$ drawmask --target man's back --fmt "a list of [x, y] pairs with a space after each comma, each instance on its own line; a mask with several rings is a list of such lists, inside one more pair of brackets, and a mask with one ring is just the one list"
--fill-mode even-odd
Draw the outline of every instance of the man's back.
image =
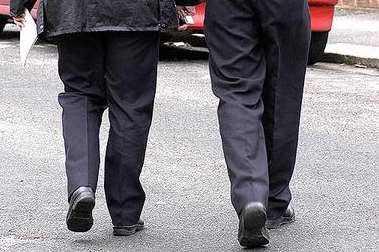
[[[73, 32], [113, 31], [158, 31], [163, 23], [165, 27], [176, 26], [175, 5], [173, 0], [161, 0], [163, 1], [149, 0], [140, 1], [130, 0], [90, 0], [86, 1], [66, 0], [50, 0], [44, 4], [45, 22], [45, 30], [50, 36], [59, 35], [68, 31]], [[160, 2], [166, 7], [160, 8]], [[165, 20], [160, 18], [165, 16]], [[163, 14], [159, 12], [162, 10]]]

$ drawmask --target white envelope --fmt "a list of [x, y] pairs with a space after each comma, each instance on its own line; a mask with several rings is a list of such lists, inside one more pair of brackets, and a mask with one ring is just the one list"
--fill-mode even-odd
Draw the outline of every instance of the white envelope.
[[38, 36], [37, 31], [37, 27], [35, 22], [29, 11], [26, 8], [24, 18], [25, 16], [25, 23], [23, 28], [21, 29], [20, 34], [20, 55], [21, 63], [25, 68], [27, 58], [30, 51], [32, 47], [36, 41]]

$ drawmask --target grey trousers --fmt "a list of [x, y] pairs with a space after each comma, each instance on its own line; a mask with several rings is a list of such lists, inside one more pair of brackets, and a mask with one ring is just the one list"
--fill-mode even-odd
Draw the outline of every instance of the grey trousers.
[[144, 161], [147, 140], [152, 117], [155, 92], [159, 46], [159, 32], [97, 32], [67, 35], [58, 39], [59, 63], [59, 75], [64, 84], [65, 93], [59, 94], [59, 102], [63, 109], [63, 132], [66, 154], [66, 168], [68, 183], [68, 191], [69, 197], [79, 186], [90, 186], [95, 192], [97, 185], [100, 159], [99, 146], [99, 131], [104, 110], [109, 109], [110, 128], [105, 160], [105, 191], [108, 208], [114, 225], [119, 226], [136, 224], [140, 216], [145, 200], [145, 194], [139, 179]]
[[224, 152], [230, 178], [232, 202], [238, 214], [248, 202], [257, 201], [264, 203], [268, 208], [268, 218], [279, 217], [286, 209], [291, 199], [289, 184], [294, 170], [298, 140], [300, 115], [306, 66], [310, 40], [310, 26], [307, 0], [208, 0], [207, 4], [205, 33], [210, 53], [210, 68], [213, 90], [216, 96], [220, 98], [218, 113]]

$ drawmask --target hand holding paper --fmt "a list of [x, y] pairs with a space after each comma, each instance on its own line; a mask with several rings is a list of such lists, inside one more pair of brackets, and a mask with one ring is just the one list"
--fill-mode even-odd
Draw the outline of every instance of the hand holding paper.
[[179, 25], [178, 30], [181, 31], [187, 30], [189, 26], [194, 24], [194, 21], [193, 16], [194, 16], [196, 11], [194, 7], [190, 6], [177, 6], [177, 15], [179, 19]]

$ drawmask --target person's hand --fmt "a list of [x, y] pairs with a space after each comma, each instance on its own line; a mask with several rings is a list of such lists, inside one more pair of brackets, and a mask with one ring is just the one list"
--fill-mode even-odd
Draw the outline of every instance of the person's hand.
[[[195, 7], [191, 6], [178, 6], [176, 7], [177, 11], [177, 15], [180, 21], [181, 20], [185, 20], [186, 16], [194, 16], [195, 14]], [[189, 25], [190, 24], [180, 24], [178, 28], [179, 31], [183, 31], [188, 29]]]
[[19, 30], [22, 30], [23, 26], [24, 28], [25, 22], [25, 18], [23, 14], [22, 16], [14, 17], [13, 20], [14, 22], [17, 26]]

